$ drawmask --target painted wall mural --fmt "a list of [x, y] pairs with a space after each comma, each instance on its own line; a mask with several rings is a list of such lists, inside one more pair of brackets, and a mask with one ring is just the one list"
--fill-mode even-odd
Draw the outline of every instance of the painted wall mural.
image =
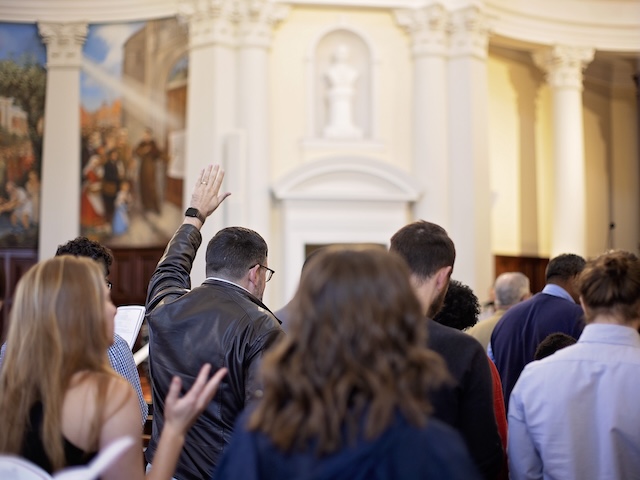
[[179, 140], [184, 133], [186, 112], [186, 93], [188, 77], [187, 32], [174, 18], [154, 21], [90, 26], [83, 50], [83, 66], [81, 76], [81, 230], [82, 234], [111, 246], [143, 247], [165, 244], [182, 218], [182, 154]]
[[44, 107], [46, 86], [46, 50], [40, 38], [35, 24], [14, 24], [0, 23], [0, 248], [37, 248], [40, 207], [40, 187]]

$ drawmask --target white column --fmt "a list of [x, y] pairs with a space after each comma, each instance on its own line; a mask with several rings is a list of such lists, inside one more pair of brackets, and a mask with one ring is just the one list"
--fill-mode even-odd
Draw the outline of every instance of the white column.
[[[189, 80], [187, 98], [186, 139], [186, 154], [183, 204], [188, 205], [192, 191], [201, 169], [210, 164], [224, 164], [225, 156], [224, 146], [225, 136], [234, 129], [236, 114], [236, 55], [235, 51], [236, 39], [236, 6], [234, 0], [185, 0], [180, 5], [180, 15], [188, 21], [189, 31]], [[202, 228], [203, 244], [198, 253], [192, 271], [192, 285], [198, 285], [205, 279], [205, 259], [206, 245], [210, 239], [227, 221], [225, 217], [226, 206], [224, 203], [217, 212], [212, 215]], [[226, 180], [223, 189], [228, 190], [230, 186]]]
[[78, 236], [80, 231], [80, 184], [79, 180], [80, 160], [80, 74], [82, 54], [82, 47], [87, 34], [87, 24], [83, 23], [62, 24], [58, 23], [39, 23], [39, 32], [47, 49], [47, 74], [42, 165], [41, 215], [39, 235], [39, 259], [52, 257], [58, 245]]
[[268, 56], [272, 38], [273, 27], [287, 16], [289, 9], [286, 5], [276, 4], [269, 0], [259, 0], [242, 5], [246, 8], [239, 26], [238, 110], [238, 125], [246, 134], [246, 165], [237, 172], [243, 174], [244, 200], [241, 219], [231, 219], [233, 223], [239, 224], [243, 220], [242, 225], [255, 230], [263, 236], [268, 244], [270, 239], [271, 217], [269, 119], [269, 79]]
[[582, 95], [583, 82], [582, 71], [593, 58], [594, 52], [593, 48], [559, 46], [555, 46], [533, 54], [535, 63], [546, 72], [548, 82], [552, 90], [554, 146], [554, 175], [553, 226], [551, 244], [551, 257], [563, 253], [586, 254], [586, 168], [585, 164]]
[[488, 143], [488, 92], [487, 67], [488, 26], [484, 12], [476, 6], [468, 6], [452, 12], [452, 30], [449, 67], [449, 140], [451, 187], [452, 227], [449, 232], [455, 243], [458, 254], [454, 268], [453, 277], [469, 285], [481, 296], [488, 291], [493, 280], [494, 265], [491, 248], [490, 230], [490, 187]]
[[440, 225], [447, 230], [450, 228], [450, 186], [448, 157], [447, 90], [447, 35], [448, 15], [444, 7], [438, 3], [420, 9], [395, 11], [396, 20], [411, 36], [414, 62], [413, 107], [413, 173], [423, 191], [422, 197], [414, 205], [413, 218], [426, 220]]

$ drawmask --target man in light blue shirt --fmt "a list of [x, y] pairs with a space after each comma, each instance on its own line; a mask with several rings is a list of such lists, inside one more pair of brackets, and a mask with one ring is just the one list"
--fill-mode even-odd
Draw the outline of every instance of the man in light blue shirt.
[[508, 453], [511, 479], [516, 480], [550, 479], [573, 480], [640, 479], [640, 383], [637, 379], [640, 366], [640, 261], [629, 252], [613, 252], [590, 262], [580, 278], [581, 301], [588, 324], [576, 344], [565, 348], [542, 360], [532, 362], [526, 366], [512, 392], [508, 418]]

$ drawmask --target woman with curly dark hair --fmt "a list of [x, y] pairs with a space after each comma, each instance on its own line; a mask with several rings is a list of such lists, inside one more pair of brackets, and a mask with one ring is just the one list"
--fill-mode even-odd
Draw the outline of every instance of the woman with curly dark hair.
[[456, 432], [429, 416], [431, 409], [427, 393], [449, 378], [440, 356], [426, 348], [426, 327], [419, 303], [411, 288], [408, 269], [401, 258], [392, 253], [374, 249], [341, 249], [329, 248], [314, 257], [303, 273], [298, 291], [291, 303], [290, 334], [263, 358], [264, 393], [261, 399], [239, 419], [233, 438], [214, 475], [216, 479], [312, 478], [317, 479], [475, 479], [477, 474], [463, 443]]

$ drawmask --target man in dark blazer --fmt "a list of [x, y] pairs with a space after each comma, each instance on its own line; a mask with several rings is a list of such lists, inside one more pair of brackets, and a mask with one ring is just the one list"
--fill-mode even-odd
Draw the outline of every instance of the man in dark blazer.
[[583, 311], [578, 302], [579, 296], [576, 286], [576, 280], [586, 263], [582, 257], [574, 254], [562, 254], [550, 260], [546, 270], [546, 285], [541, 292], [509, 309], [496, 325], [492, 333], [489, 354], [494, 360], [501, 377], [505, 402], [508, 405], [511, 392], [525, 366], [534, 359], [535, 352], [539, 344], [550, 334], [560, 332], [577, 339], [584, 328]]

